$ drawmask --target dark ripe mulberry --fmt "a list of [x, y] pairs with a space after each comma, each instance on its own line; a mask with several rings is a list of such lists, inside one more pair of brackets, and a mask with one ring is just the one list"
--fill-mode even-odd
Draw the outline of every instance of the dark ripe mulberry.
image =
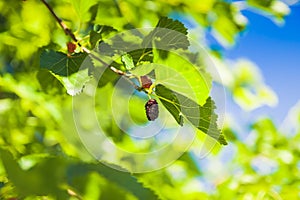
[[158, 118], [159, 113], [158, 104], [156, 100], [155, 99], [151, 99], [145, 104], [146, 114], [146, 115], [149, 121], [153, 121]]

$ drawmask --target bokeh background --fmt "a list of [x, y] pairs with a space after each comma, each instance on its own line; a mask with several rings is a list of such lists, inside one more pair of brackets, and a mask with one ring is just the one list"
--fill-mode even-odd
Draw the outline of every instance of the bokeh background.
[[[114, 164], [126, 163], [112, 168], [106, 165], [107, 160], [99, 158], [100, 162], [87, 151], [79, 137], [73, 118], [72, 95], [88, 91], [84, 86], [88, 76], [84, 76], [85, 71], [76, 71], [71, 75], [61, 74], [47, 66], [52, 61], [41, 58], [42, 53], [50, 49], [53, 55], [71, 59], [73, 54], [67, 48], [68, 43], [73, 42], [59, 26], [41, 0], [8, 1], [0, 0], [0, 199], [103, 199], [179, 199], [241, 199], [245, 200], [270, 199], [300, 199], [300, 96], [298, 79], [300, 67], [300, 6], [298, 1], [288, 0], [247, 0], [239, 1], [217, 0], [85, 0], [51, 0], [47, 1], [55, 12], [75, 34], [83, 46], [92, 50], [98, 40], [103, 41], [111, 34], [133, 28], [154, 27], [162, 16], [180, 20], [188, 29], [188, 36], [199, 42], [206, 50], [209, 58], [218, 70], [221, 77], [214, 80], [213, 87], [225, 89], [226, 93], [226, 113], [218, 112], [225, 117], [220, 126], [228, 142], [228, 146], [222, 146], [203, 132], [196, 130], [196, 139], [189, 149], [181, 157], [162, 169], [146, 173], [121, 172], [129, 165], [134, 165], [131, 160], [121, 155], [113, 154], [108, 147], [103, 157], [108, 156], [116, 160]], [[138, 141], [123, 132], [112, 119], [112, 98], [116, 101], [119, 113], [118, 117], [129, 129], [131, 125], [124, 114], [128, 109], [121, 105], [129, 104], [131, 117], [140, 124], [148, 123], [144, 111], [145, 97], [135, 95], [128, 104], [121, 94], [113, 98], [114, 84], [120, 77], [109, 71], [106, 77], [96, 90], [98, 95], [95, 108], [99, 121], [106, 131], [107, 137], [117, 145], [129, 151], [138, 152], [148, 152], [156, 150], [157, 144], [163, 145], [170, 143], [170, 137], [152, 138], [152, 143]], [[91, 127], [89, 118], [90, 112], [83, 101], [78, 108], [83, 114], [81, 121], [88, 134]], [[199, 152], [204, 147], [210, 151], [206, 156], [199, 158]], [[77, 45], [75, 53], [82, 53], [82, 49]], [[201, 63], [208, 68], [204, 58]], [[168, 120], [167, 114], [160, 117]], [[76, 75], [82, 78], [78, 83]], [[60, 67], [66, 69], [64, 62]], [[96, 35], [96, 40], [89, 39]], [[162, 156], [157, 160], [165, 160]]]

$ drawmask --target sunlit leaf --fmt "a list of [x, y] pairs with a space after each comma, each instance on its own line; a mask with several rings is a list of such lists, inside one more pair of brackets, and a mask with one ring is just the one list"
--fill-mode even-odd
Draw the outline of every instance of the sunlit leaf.
[[72, 96], [76, 95], [82, 92], [83, 89], [85, 85], [91, 78], [88, 74], [88, 69], [84, 69], [86, 70], [81, 70], [76, 73], [71, 75], [67, 77], [58, 77], [59, 81], [60, 79], [66, 89], [68, 94]]
[[209, 97], [206, 102], [203, 106], [201, 106], [192, 100], [178, 93], [173, 91], [162, 85], [157, 85], [155, 89], [155, 93], [157, 94], [161, 102], [172, 115], [175, 119], [179, 125], [183, 125], [183, 119], [187, 120], [193, 125], [200, 130], [213, 138], [219, 141], [220, 144], [226, 145], [227, 143], [219, 128], [217, 124], [217, 116], [214, 111], [216, 108], [214, 101]]
[[[156, 59], [155, 63], [159, 64], [155, 68], [156, 83], [161, 84], [167, 87], [176, 92], [188, 97], [199, 104], [199, 105], [203, 105], [208, 97], [211, 85], [210, 78], [207, 74], [201, 73], [200, 68], [192, 63], [184, 57], [176, 53], [169, 52], [168, 59]], [[158, 56], [155, 52], [156, 58]]]
[[133, 75], [140, 76], [146, 75], [148, 74], [158, 66], [154, 63], [150, 63], [148, 64], [144, 64], [137, 67], [130, 71]]

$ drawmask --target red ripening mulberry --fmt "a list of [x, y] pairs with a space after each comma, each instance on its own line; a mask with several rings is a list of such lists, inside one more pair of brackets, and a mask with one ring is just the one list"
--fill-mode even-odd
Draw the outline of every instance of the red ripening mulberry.
[[151, 99], [145, 104], [146, 114], [146, 115], [149, 121], [153, 121], [158, 118], [159, 111], [158, 106], [158, 104], [156, 100], [155, 99]]
[[140, 77], [143, 89], [144, 88], [150, 88], [150, 86], [152, 85], [152, 81], [151, 80], [148, 76], [144, 75], [146, 76], [142, 76]]
[[73, 42], [68, 42], [67, 44], [68, 52], [70, 53], [74, 53], [74, 52], [76, 48], [76, 44], [72, 43]]

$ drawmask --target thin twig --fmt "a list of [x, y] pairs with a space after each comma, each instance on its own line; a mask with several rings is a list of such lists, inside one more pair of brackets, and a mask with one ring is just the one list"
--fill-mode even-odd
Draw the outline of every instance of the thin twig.
[[96, 59], [104, 65], [109, 67], [113, 72], [124, 77], [136, 90], [141, 91], [140, 87], [128, 78], [132, 76], [133, 75], [127, 74], [124, 72], [115, 68], [116, 67], [111, 66], [107, 63], [98, 57], [92, 54], [90, 50], [80, 44], [77, 39], [73, 32], [69, 29], [65, 23], [59, 18], [53, 10], [51, 6], [44, 0], [41, 0], [45, 5], [64, 31], [66, 35], [69, 35], [72, 39], [75, 42], [80, 46], [82, 50]]
[[[66, 34], [70, 36], [72, 39], [73, 40], [76, 42], [78, 42], [78, 41], [73, 33], [67, 26], [56, 14], [53, 10], [51, 6], [44, 0], [41, 0], [45, 5], [48, 9], [59, 24]], [[81, 46], [80, 44], [77, 45]]]

